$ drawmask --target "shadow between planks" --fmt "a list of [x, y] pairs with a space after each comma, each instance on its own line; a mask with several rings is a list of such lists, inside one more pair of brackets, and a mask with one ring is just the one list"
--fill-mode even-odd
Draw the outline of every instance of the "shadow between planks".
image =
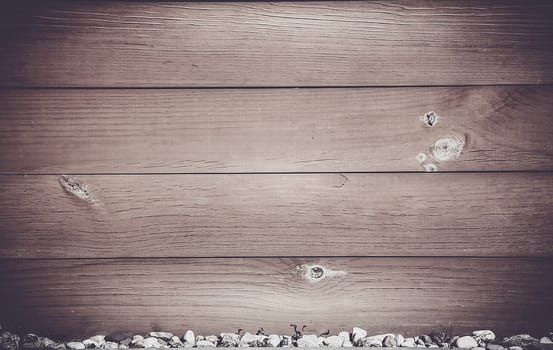
[[[2, 310], [0, 321], [7, 327], [26, 329], [35, 333], [68, 338], [122, 330], [137, 332], [164, 330], [179, 334], [189, 328], [202, 335], [242, 329], [254, 332], [262, 326], [266, 332], [291, 333], [290, 323], [308, 325], [308, 332], [321, 333], [328, 329], [333, 333], [358, 325], [368, 329], [369, 333], [398, 332], [408, 335], [417, 335], [437, 328], [460, 335], [481, 328], [493, 328], [499, 337], [524, 332], [543, 334], [553, 326], [553, 298], [550, 272], [553, 267], [553, 259], [419, 258], [269, 258], [250, 259], [233, 258], [78, 260], [0, 261], [0, 303]], [[317, 264], [324, 267], [326, 277], [313, 282], [305, 276], [304, 264]]]
[[553, 205], [553, 173], [437, 173], [431, 174], [302, 174], [160, 175], [0, 176], [0, 258], [78, 258], [239, 256], [461, 256], [549, 257], [553, 252]]
[[[553, 86], [486, 86], [488, 87], [301, 89], [111, 89], [0, 90], [0, 174], [91, 173], [199, 173], [282, 172], [380, 172], [426, 171], [416, 158], [422, 152], [430, 159], [433, 145], [439, 140], [453, 137], [465, 143], [458, 159], [438, 162], [439, 171], [532, 171], [553, 170], [553, 117]], [[419, 118], [429, 111], [435, 111], [440, 117], [433, 127], [427, 127]]]
[[177, 87], [203, 86], [347, 86], [525, 84], [553, 83], [553, 51], [551, 47], [553, 6], [548, 1], [478, 1], [444, 0], [431, 2], [403, 0], [391, 3], [358, 1], [292, 2], [166, 2], [88, 1], [9, 2], [0, 15], [0, 47], [0, 86], [95, 87], [170, 86]]

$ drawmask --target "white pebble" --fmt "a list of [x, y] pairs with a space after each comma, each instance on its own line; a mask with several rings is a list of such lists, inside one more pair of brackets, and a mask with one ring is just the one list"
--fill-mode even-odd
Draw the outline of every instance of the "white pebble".
[[342, 346], [344, 343], [344, 338], [339, 336], [329, 336], [331, 337], [326, 338], [324, 342], [324, 345], [326, 345], [330, 347], [342, 347]]
[[258, 336], [248, 332], [246, 332], [240, 339], [241, 342], [247, 344], [251, 346], [255, 346], [257, 342], [258, 338]]
[[194, 346], [196, 345], [196, 341], [194, 333], [192, 330], [187, 330], [183, 337], [184, 342], [186, 347]]
[[297, 340], [297, 346], [300, 347], [318, 347], [319, 341], [318, 336], [316, 335], [303, 335], [302, 337]]
[[166, 344], [163, 340], [162, 340], [155, 337], [149, 337], [139, 341], [135, 344], [137, 347], [146, 348], [159, 348], [167, 345]]
[[274, 334], [273, 334], [269, 336], [268, 339], [267, 343], [273, 347], [278, 347], [282, 340], [282, 337], [278, 335]]
[[107, 341], [109, 342], [105, 342], [102, 346], [102, 349], [109, 350], [114, 350], [119, 349], [119, 344], [115, 342]]
[[79, 342], [70, 342], [66, 343], [67, 348], [71, 349], [72, 350], [83, 350], [85, 349], [85, 345], [83, 343]]
[[103, 335], [96, 335], [87, 339], [82, 342], [85, 346], [87, 348], [100, 348], [105, 342], [105, 336]]
[[215, 344], [207, 340], [199, 340], [196, 345], [199, 347], [215, 347]]
[[496, 339], [496, 336], [494, 332], [490, 330], [479, 330], [473, 332], [473, 338], [477, 341], [480, 346], [484, 346], [487, 343], [492, 341]]
[[366, 330], [358, 327], [354, 327], [352, 331], [353, 342], [356, 343], [361, 339], [367, 336], [367, 334], [368, 334]]
[[547, 337], [542, 337], [539, 342], [542, 344], [552, 344], [553, 342], [553, 340], [551, 338]]
[[140, 341], [144, 340], [144, 337], [140, 335], [134, 335], [132, 338], [132, 343], [133, 345]]
[[396, 337], [397, 346], [401, 346], [402, 342], [403, 344], [404, 338], [401, 334], [397, 334]]
[[478, 346], [478, 344], [476, 340], [473, 337], [469, 336], [464, 336], [458, 338], [455, 343], [458, 348], [474, 348]]
[[363, 339], [363, 346], [368, 347], [382, 347], [382, 343], [383, 337], [382, 339], [380, 335], [376, 335], [376, 336], [365, 337], [367, 338]]

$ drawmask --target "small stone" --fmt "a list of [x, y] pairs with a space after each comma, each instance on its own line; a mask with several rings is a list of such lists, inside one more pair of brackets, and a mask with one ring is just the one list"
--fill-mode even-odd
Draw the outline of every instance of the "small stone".
[[8, 331], [4, 331], [1, 335], [0, 340], [0, 345], [1, 349], [6, 350], [17, 350], [19, 347], [20, 341], [20, 337], [16, 334], [12, 333]]
[[68, 349], [75, 350], [83, 350], [85, 349], [85, 345], [81, 342], [69, 342], [65, 344]]
[[450, 341], [449, 344], [453, 346], [456, 342], [456, 340], [460, 337], [458, 336], [453, 336]]
[[502, 345], [498, 344], [489, 343], [486, 345], [486, 349], [489, 350], [505, 350], [505, 349]]
[[280, 335], [272, 334], [273, 335], [269, 335], [267, 339], [267, 344], [271, 346], [272, 347], [278, 347], [280, 344], [282, 340], [282, 338]]
[[319, 337], [316, 335], [304, 335], [298, 339], [297, 342], [297, 347], [319, 347]]
[[372, 336], [361, 339], [363, 347], [382, 347], [382, 340], [377, 336]]
[[215, 347], [215, 344], [207, 340], [201, 340], [196, 343], [197, 347]]
[[101, 347], [105, 342], [105, 336], [103, 335], [96, 335], [87, 339], [86, 339], [82, 342], [85, 346], [87, 348], [97, 349]]
[[66, 350], [67, 348], [65, 344], [63, 343], [58, 343], [60, 344], [56, 344], [53, 348], [52, 346], [52, 349], [59, 350]]
[[168, 332], [151, 332], [147, 335], [150, 337], [154, 337], [166, 341], [170, 340], [173, 336], [173, 334]]
[[219, 342], [221, 346], [226, 347], [237, 347], [238, 345], [240, 336], [238, 334], [232, 333], [221, 333], [219, 338], [220, 338]]
[[51, 346], [57, 344], [56, 342], [55, 342], [51, 339], [47, 337], [42, 337], [42, 346], [45, 348], [51, 348]]
[[396, 338], [397, 346], [401, 346], [401, 345], [404, 341], [404, 337], [400, 334], [396, 334]]
[[105, 339], [106, 341], [115, 342], [119, 343], [128, 338], [130, 338], [134, 335], [132, 333], [123, 331], [117, 331], [119, 332], [114, 332], [106, 336]]
[[185, 345], [185, 347], [192, 347], [196, 345], [196, 341], [194, 333], [192, 330], [187, 330], [183, 336], [183, 340]]
[[412, 347], [410, 348], [416, 347], [415, 339], [413, 338], [405, 338], [403, 342], [402, 342], [400, 346], [403, 347]]
[[22, 338], [21, 345], [24, 348], [40, 348], [45, 347], [43, 344], [42, 338], [34, 334], [27, 334]]
[[213, 335], [210, 335], [205, 337], [205, 340], [207, 340], [211, 342], [216, 345], [218, 344], [218, 342], [219, 338], [217, 336]]
[[544, 344], [552, 344], [553, 342], [553, 340], [551, 338], [547, 337], [542, 337], [541, 339], [540, 337], [539, 343]]
[[338, 336], [339, 337], [343, 339], [343, 342], [342, 347], [353, 347], [353, 345], [350, 339], [350, 333], [346, 331], [343, 331], [339, 333]]
[[131, 342], [133, 345], [140, 341], [144, 340], [144, 337], [140, 335], [134, 335], [132, 338], [132, 342]]
[[130, 338], [126, 338], [119, 342], [119, 345], [124, 345], [128, 347], [129, 347], [132, 342], [132, 339]]
[[442, 346], [442, 344], [447, 343], [449, 339], [445, 332], [441, 331], [433, 331], [430, 333], [430, 337], [432, 340], [432, 342], [438, 345]]
[[510, 347], [515, 346], [521, 347], [524, 348], [528, 347], [529, 345], [539, 343], [539, 340], [527, 334], [520, 334], [509, 337], [503, 339], [503, 343]]
[[426, 346], [433, 344], [434, 344], [432, 339], [429, 335], [423, 334], [424, 335], [420, 335], [419, 338]]
[[473, 337], [469, 336], [464, 336], [458, 338], [455, 343], [456, 347], [461, 348], [474, 348], [478, 346], [478, 344], [476, 340]]
[[167, 343], [163, 340], [155, 337], [148, 337], [133, 344], [137, 347], [144, 348], [157, 348], [166, 347]]
[[332, 336], [330, 336], [325, 339], [324, 344], [325, 345], [331, 347], [342, 347], [342, 346], [344, 342], [344, 338], [336, 335]]
[[290, 347], [292, 344], [292, 340], [291, 336], [285, 335], [283, 337], [282, 335], [282, 340], [280, 346], [281, 347]]
[[421, 346], [425, 346], [426, 348], [426, 345], [424, 341], [425, 340], [423, 340], [419, 337], [414, 337], [415, 343], [417, 346], [417, 347]]
[[170, 338], [168, 342], [168, 345], [172, 347], [183, 347], [184, 345], [178, 336], [174, 336]]
[[480, 347], [485, 347], [486, 344], [496, 339], [496, 336], [494, 332], [490, 330], [477, 330], [472, 333], [473, 337], [477, 342]]
[[357, 345], [361, 339], [366, 337], [368, 334], [366, 330], [358, 327], [354, 327], [352, 331], [352, 336], [353, 344]]
[[240, 339], [240, 343], [241, 342], [250, 346], [256, 346], [257, 340], [258, 340], [258, 336], [254, 334], [247, 332], [245, 333], [244, 333]]
[[119, 344], [116, 342], [111, 341], [107, 341], [102, 345], [102, 349], [109, 350], [115, 350], [119, 349]]
[[385, 337], [382, 343], [383, 346], [386, 347], [396, 347], [397, 345], [397, 341], [395, 335], [389, 335]]

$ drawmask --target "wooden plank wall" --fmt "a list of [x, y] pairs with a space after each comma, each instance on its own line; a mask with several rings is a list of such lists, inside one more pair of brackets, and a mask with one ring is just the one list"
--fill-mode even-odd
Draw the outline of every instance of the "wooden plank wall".
[[[492, 328], [498, 333], [543, 332], [553, 327], [553, 114], [553, 3], [521, 1], [400, 0], [396, 1], [244, 2], [19, 1], [1, 4], [0, 23], [0, 324], [12, 328], [68, 338], [118, 330], [213, 333], [237, 329], [290, 332], [289, 323], [306, 324], [311, 333], [365, 327], [372, 333], [395, 331], [410, 335], [437, 329], [462, 333], [477, 328]], [[320, 279], [312, 273], [315, 266], [324, 269]], [[433, 110], [438, 120], [423, 118]]]

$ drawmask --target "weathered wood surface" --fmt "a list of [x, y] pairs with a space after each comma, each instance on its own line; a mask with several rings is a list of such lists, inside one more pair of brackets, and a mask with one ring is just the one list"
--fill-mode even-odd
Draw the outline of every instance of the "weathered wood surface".
[[[440, 170], [553, 170], [553, 86], [520, 86], [510, 87], [405, 88], [369, 89], [270, 89], [206, 90], [5, 90], [0, 93], [0, 173], [12, 173], [235, 172], [354, 171], [426, 171], [416, 159], [417, 153], [431, 154], [430, 148], [440, 137], [455, 136], [466, 143], [458, 159], [439, 163]], [[438, 122], [430, 129], [419, 118], [431, 110], [439, 115]]]
[[[553, 327], [552, 259], [369, 258], [226, 259], [147, 259], [28, 261], [0, 261], [0, 298], [2, 325], [15, 327], [19, 325], [37, 332], [48, 334], [85, 336], [119, 329], [142, 332], [158, 329], [180, 333], [191, 327], [199, 334], [219, 333], [223, 330], [235, 331], [240, 328], [254, 332], [261, 326], [268, 332], [291, 333], [289, 323], [306, 324], [313, 333], [330, 329], [332, 333], [358, 325], [367, 328], [371, 333], [394, 332], [417, 335], [437, 328], [460, 334], [480, 328], [493, 328], [500, 336], [528, 331], [534, 334], [544, 334]], [[302, 265], [321, 265], [328, 277], [313, 281], [304, 277], [309, 268]]]
[[4, 4], [0, 19], [0, 86], [178, 86], [336, 86], [553, 83], [553, 52], [551, 42], [553, 35], [553, 5], [547, 1], [522, 1], [502, 0], [468, 1], [454, 0], [432, 1], [401, 0], [394, 2], [335, 1], [323, 2], [294, 2], [194, 3], [103, 1], [41, 2], [15, 1]]
[[519, 173], [495, 174], [448, 173], [444, 174], [411, 174], [189, 175], [79, 176], [64, 182], [65, 190], [57, 176], [0, 176], [0, 258], [58, 258], [242, 256], [540, 256], [553, 255], [553, 174]]

